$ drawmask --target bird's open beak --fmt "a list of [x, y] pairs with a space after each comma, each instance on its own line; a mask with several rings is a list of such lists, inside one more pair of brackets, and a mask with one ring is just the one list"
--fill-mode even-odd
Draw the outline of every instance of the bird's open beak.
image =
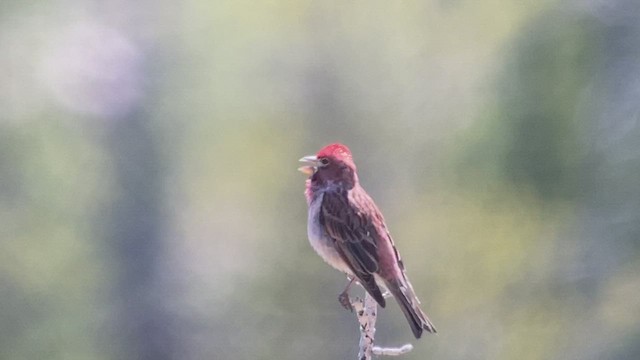
[[309, 156], [306, 156], [298, 160], [301, 162], [307, 163], [307, 165], [299, 167], [298, 170], [305, 174], [309, 176], [313, 175], [317, 169], [318, 165], [318, 161], [317, 156], [313, 155]]

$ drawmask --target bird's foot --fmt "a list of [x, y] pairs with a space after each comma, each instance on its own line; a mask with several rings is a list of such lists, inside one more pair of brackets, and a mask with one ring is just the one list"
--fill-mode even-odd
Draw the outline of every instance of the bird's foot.
[[350, 311], [353, 311], [353, 306], [349, 297], [349, 296], [348, 292], [351, 286], [356, 279], [357, 278], [347, 275], [347, 278], [348, 282], [345, 288], [342, 293], [339, 294], [338, 299], [338, 300], [342, 306], [346, 309]]
[[338, 297], [338, 300], [342, 306], [346, 309], [350, 311], [353, 311], [353, 306], [349, 297], [348, 291], [343, 291], [345, 292], [340, 293]]

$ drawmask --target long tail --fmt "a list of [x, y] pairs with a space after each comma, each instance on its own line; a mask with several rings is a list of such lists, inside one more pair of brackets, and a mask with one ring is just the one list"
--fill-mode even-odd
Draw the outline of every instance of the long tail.
[[415, 294], [411, 285], [407, 279], [404, 279], [404, 281], [400, 280], [387, 281], [387, 286], [392, 295], [395, 297], [410, 326], [415, 337], [420, 339], [423, 329], [431, 333], [437, 333], [436, 329], [425, 313], [421, 310], [419, 301]]

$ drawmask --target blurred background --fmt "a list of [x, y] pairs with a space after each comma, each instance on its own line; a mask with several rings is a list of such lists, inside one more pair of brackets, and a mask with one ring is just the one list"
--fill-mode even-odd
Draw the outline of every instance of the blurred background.
[[363, 184], [382, 208], [417, 292], [440, 334], [416, 341], [394, 302], [378, 316], [378, 344], [388, 346], [412, 342], [416, 348], [402, 359], [639, 359], [640, 351], [640, 4], [637, 0], [509, 1], [432, 0], [428, 1], [138, 1], [0, 1], [0, 359], [355, 359], [359, 335], [355, 317], [339, 307], [337, 296], [345, 284], [344, 277], [324, 264], [307, 243], [304, 176], [296, 171], [299, 158], [337, 140], [351, 146]]

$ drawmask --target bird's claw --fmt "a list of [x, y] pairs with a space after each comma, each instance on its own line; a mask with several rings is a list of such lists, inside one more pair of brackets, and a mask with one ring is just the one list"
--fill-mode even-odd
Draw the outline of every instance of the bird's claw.
[[349, 295], [347, 291], [340, 293], [338, 297], [338, 300], [342, 306], [346, 309], [350, 311], [353, 311], [353, 306], [349, 297]]

